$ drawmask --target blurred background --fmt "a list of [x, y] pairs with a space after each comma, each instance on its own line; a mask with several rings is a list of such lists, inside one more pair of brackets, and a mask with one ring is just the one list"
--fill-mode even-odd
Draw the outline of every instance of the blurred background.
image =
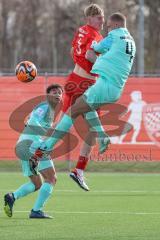
[[[0, 204], [0, 239], [6, 240], [10, 239], [23, 240], [55, 239], [72, 240], [79, 239], [92, 240], [104, 240], [108, 239], [117, 240], [160, 240], [160, 130], [160, 0], [24, 0], [0, 0]], [[32, 207], [36, 195], [30, 196], [15, 204], [13, 219], [8, 219], [2, 211], [4, 194], [18, 188], [20, 184], [24, 181], [19, 160], [15, 153], [16, 142], [24, 127], [24, 121], [37, 103], [36, 99], [46, 98], [45, 91], [49, 84], [58, 83], [64, 86], [67, 77], [74, 67], [70, 54], [71, 42], [75, 31], [77, 27], [84, 24], [83, 10], [90, 2], [99, 4], [105, 10], [105, 19], [114, 12], [119, 11], [126, 15], [128, 28], [135, 40], [137, 47], [137, 52], [132, 71], [121, 98], [115, 106], [118, 111], [120, 106], [125, 106], [126, 114], [116, 116], [116, 120], [122, 123], [129, 122], [133, 125], [133, 129], [125, 135], [119, 136], [111, 136], [111, 131], [117, 128], [113, 123], [111, 117], [112, 110], [109, 104], [105, 109], [101, 109], [101, 120], [106, 130], [110, 134], [112, 143], [104, 154], [99, 156], [97, 144], [93, 149], [85, 174], [91, 192], [85, 193], [74, 184], [68, 176], [68, 171], [74, 167], [79, 156], [80, 146], [87, 133], [83, 123], [78, 122], [71, 131], [74, 138], [63, 139], [65, 144], [61, 144], [60, 148], [56, 146], [54, 150], [58, 157], [54, 158], [55, 167], [58, 174], [58, 182], [53, 195], [45, 209], [54, 214], [54, 221], [35, 221], [31, 223], [28, 219], [28, 213]], [[32, 61], [38, 69], [38, 76], [31, 83], [22, 83], [15, 77], [15, 66], [22, 60]], [[106, 36], [106, 24], [103, 31], [103, 36]], [[74, 142], [74, 148], [70, 147]]]
[[[97, 3], [104, 8], [105, 14], [105, 19], [113, 12], [119, 11], [125, 14], [128, 20], [128, 27], [136, 42], [137, 46], [137, 54], [135, 64], [132, 70], [132, 74], [144, 75], [156, 75], [160, 74], [160, 4], [159, 0], [152, 1], [148, 0], [93, 0], [91, 1], [83, 0], [21, 0], [0, 0], [0, 56], [0, 74], [12, 73], [17, 63], [22, 60], [29, 60], [33, 61], [39, 70], [39, 73], [67, 73], [72, 69], [73, 65], [69, 52], [71, 45], [71, 41], [75, 30], [79, 25], [83, 24], [83, 10], [86, 5], [92, 2]], [[105, 37], [105, 26], [104, 28], [103, 34]]]
[[[97, 3], [105, 10], [105, 19], [114, 12], [121, 11], [127, 18], [127, 25], [136, 42], [137, 48], [137, 52], [130, 78], [126, 85], [124, 92], [118, 104], [121, 104], [128, 108], [128, 113], [121, 118], [125, 121], [132, 121], [134, 129], [122, 138], [112, 138], [112, 143], [111, 147], [103, 157], [99, 159], [97, 147], [91, 156], [91, 160], [97, 161], [122, 161], [133, 162], [160, 161], [159, 151], [160, 141], [160, 106], [159, 102], [160, 88], [160, 0], [91, 0], [93, 1], [84, 0], [0, 0], [0, 107], [0, 160], [13, 160], [17, 159], [14, 150], [16, 142], [23, 127], [23, 118], [18, 118], [19, 123], [15, 120], [18, 115], [17, 110], [27, 103], [31, 112], [33, 105], [29, 103], [36, 97], [45, 94], [45, 90], [48, 85], [54, 83], [59, 83], [63, 86], [68, 75], [73, 70], [73, 62], [70, 54], [71, 42], [77, 27], [84, 24], [84, 8], [91, 3]], [[33, 62], [36, 66], [38, 70], [38, 77], [30, 83], [25, 84], [17, 80], [15, 76], [15, 67], [19, 61], [28, 60]], [[78, 144], [75, 149], [65, 156], [60, 152], [64, 159], [77, 160], [81, 142], [78, 135]], [[103, 118], [105, 126], [109, 117], [104, 110], [106, 118]], [[66, 141], [66, 149], [70, 149], [71, 142]], [[106, 22], [104, 25], [103, 36], [106, 36]], [[86, 133], [85, 128], [80, 130], [84, 137]], [[20, 123], [22, 127], [21, 131], [16, 130]], [[109, 131], [109, 126], [107, 126], [105, 131]], [[11, 118], [14, 114], [15, 119]], [[146, 108], [142, 109], [145, 104]]]

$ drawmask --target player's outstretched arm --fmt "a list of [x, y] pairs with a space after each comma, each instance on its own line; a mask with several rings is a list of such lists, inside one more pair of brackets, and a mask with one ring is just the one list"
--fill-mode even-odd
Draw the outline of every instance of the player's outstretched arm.
[[92, 43], [91, 47], [95, 52], [99, 53], [103, 53], [109, 50], [110, 50], [111, 47], [113, 42], [112, 36], [110, 33], [109, 35], [99, 42], [100, 43], [94, 42]]

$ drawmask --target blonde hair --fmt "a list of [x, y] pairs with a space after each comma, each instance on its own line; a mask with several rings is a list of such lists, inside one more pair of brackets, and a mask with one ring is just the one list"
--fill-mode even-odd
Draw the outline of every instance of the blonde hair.
[[93, 16], [100, 15], [104, 15], [104, 11], [103, 10], [99, 5], [95, 4], [91, 4], [84, 9], [84, 13], [85, 17]]

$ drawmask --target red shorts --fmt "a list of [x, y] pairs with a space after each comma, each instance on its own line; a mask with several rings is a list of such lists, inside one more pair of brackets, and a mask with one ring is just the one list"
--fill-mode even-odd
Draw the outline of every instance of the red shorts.
[[64, 88], [65, 94], [64, 92], [63, 103], [62, 111], [65, 112], [67, 111], [69, 107], [75, 103], [76, 99], [82, 95], [87, 89], [95, 83], [95, 80], [83, 78], [72, 72], [68, 77], [67, 81]]

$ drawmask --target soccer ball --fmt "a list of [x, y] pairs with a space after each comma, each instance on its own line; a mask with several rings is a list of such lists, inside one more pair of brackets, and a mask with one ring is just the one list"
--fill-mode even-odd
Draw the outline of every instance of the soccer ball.
[[31, 81], [34, 80], [37, 75], [37, 69], [36, 67], [32, 62], [28, 61], [23, 61], [18, 64], [17, 65], [15, 69], [15, 72], [17, 77], [19, 81], [24, 82], [26, 83]]

